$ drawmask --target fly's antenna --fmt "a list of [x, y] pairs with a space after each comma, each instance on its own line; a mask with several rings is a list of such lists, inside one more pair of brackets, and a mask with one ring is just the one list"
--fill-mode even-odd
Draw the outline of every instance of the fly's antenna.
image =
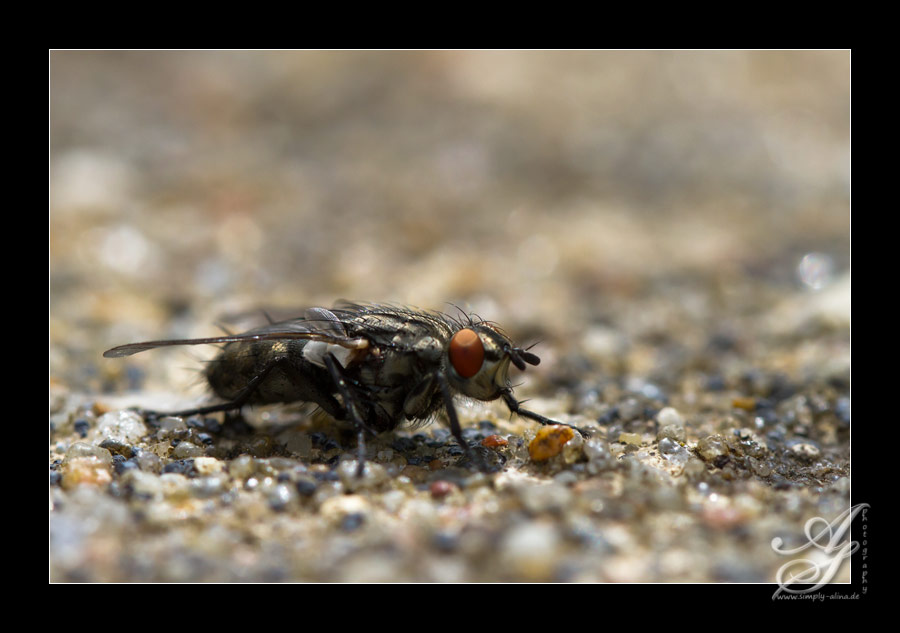
[[519, 370], [526, 370], [526, 363], [535, 366], [540, 363], [539, 357], [525, 349], [514, 347], [511, 345], [506, 345], [503, 349], [505, 353], [509, 356], [512, 362]]

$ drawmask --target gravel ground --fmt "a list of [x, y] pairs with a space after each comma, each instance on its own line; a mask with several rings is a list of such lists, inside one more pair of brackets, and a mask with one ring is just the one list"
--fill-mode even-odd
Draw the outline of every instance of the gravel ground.
[[[849, 52], [460, 52], [53, 52], [50, 57], [50, 464], [49, 577], [52, 582], [772, 582], [789, 557], [772, 550], [773, 537], [798, 548], [811, 517], [834, 518], [850, 506], [850, 373]], [[482, 473], [468, 464], [442, 421], [370, 437], [364, 477], [355, 479], [355, 435], [307, 406], [254, 407], [240, 419], [207, 416], [150, 418], [142, 410], [180, 410], [207, 399], [199, 370], [216, 349], [174, 347], [116, 360], [100, 357], [108, 347], [140, 340], [218, 335], [217, 324], [299, 314], [306, 306], [329, 306], [341, 298], [451, 310], [448, 301], [498, 323], [543, 362], [513, 375], [517, 396], [542, 415], [592, 430], [590, 435], [536, 437], [541, 426], [513, 416], [498, 402], [459, 402], [466, 440], [495, 467]], [[848, 564], [834, 580], [849, 580]]]

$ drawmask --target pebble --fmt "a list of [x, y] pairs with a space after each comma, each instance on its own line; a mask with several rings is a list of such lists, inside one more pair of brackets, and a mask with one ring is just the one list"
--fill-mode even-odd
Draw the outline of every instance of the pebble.
[[122, 456], [126, 458], [132, 457], [134, 453], [132, 446], [123, 443], [117, 440], [108, 438], [102, 441], [99, 446], [109, 451], [113, 454]]
[[719, 457], [726, 455], [728, 451], [726, 443], [724, 439], [721, 435], [711, 435], [702, 439], [698, 442], [697, 449], [700, 455], [705, 461], [710, 462]]
[[484, 438], [481, 443], [484, 446], [488, 448], [494, 448], [506, 446], [510, 443], [506, 438], [496, 434], [492, 434]]
[[755, 474], [761, 477], [768, 477], [772, 472], [772, 468], [769, 462], [752, 457], [750, 457], [748, 461], [751, 469]]
[[162, 460], [153, 452], [144, 450], [144, 451], [139, 452], [135, 458], [136, 463], [141, 470], [152, 473], [159, 473], [162, 468]]
[[311, 435], [307, 433], [293, 430], [289, 430], [279, 436], [279, 440], [284, 444], [286, 450], [292, 454], [303, 460], [308, 460], [311, 454], [313, 443]]
[[458, 535], [456, 534], [444, 531], [437, 531], [432, 538], [432, 544], [439, 552], [446, 553], [452, 553], [458, 549], [460, 540]]
[[225, 464], [221, 461], [213, 457], [207, 457], [202, 456], [194, 458], [194, 468], [199, 475], [209, 475], [223, 472], [225, 468]]
[[618, 404], [618, 413], [620, 418], [624, 423], [638, 418], [644, 411], [644, 407], [640, 401], [636, 398], [629, 398]]
[[123, 474], [121, 481], [134, 495], [146, 499], [152, 499], [157, 500], [162, 498], [163, 494], [163, 488], [159, 476], [139, 470], [130, 470]]
[[684, 446], [670, 438], [664, 438], [658, 442], [659, 449], [662, 456], [669, 462], [677, 466], [686, 464], [691, 457], [690, 453]]
[[87, 437], [88, 432], [90, 428], [90, 424], [88, 420], [84, 418], [78, 418], [73, 424], [75, 432], [82, 438]]
[[235, 478], [241, 480], [245, 480], [251, 477], [256, 471], [256, 460], [252, 457], [248, 455], [242, 455], [228, 462], [228, 472]]
[[118, 410], [105, 413], [97, 419], [96, 430], [101, 438], [115, 441], [124, 444], [135, 444], [148, 434], [148, 430], [141, 416], [132, 410]]
[[678, 410], [671, 406], [662, 408], [658, 413], [656, 417], [660, 427], [672, 425], [682, 427], [684, 426], [684, 420]]
[[429, 486], [429, 492], [433, 499], [441, 499], [452, 493], [452, 492], [458, 488], [454, 483], [444, 480], [438, 480], [432, 482]]
[[638, 446], [642, 446], [642, 436], [640, 433], [620, 432], [617, 439], [619, 443], [624, 443], [629, 445]]
[[219, 475], [213, 475], [209, 476], [205, 476], [192, 479], [190, 484], [192, 496], [200, 498], [210, 498], [221, 494], [227, 491], [229, 487], [228, 477]]
[[191, 479], [180, 473], [164, 473], [159, 476], [159, 481], [163, 497], [174, 500], [182, 500], [190, 497]]
[[296, 487], [282, 483], [275, 486], [268, 492], [267, 496], [270, 507], [277, 511], [283, 511], [289, 508], [298, 498], [298, 493]]
[[686, 460], [683, 472], [689, 478], [693, 479], [701, 477], [705, 473], [708, 471], [704, 461], [692, 456]]
[[355, 520], [364, 520], [371, 512], [371, 506], [368, 500], [364, 496], [353, 494], [337, 495], [324, 500], [319, 507], [319, 512], [325, 520], [334, 525], [340, 526], [348, 516], [354, 516], [359, 517]]
[[86, 443], [78, 442], [69, 447], [60, 469], [60, 485], [65, 489], [70, 489], [85, 485], [90, 486], [107, 486], [112, 482], [113, 458], [108, 450]]
[[835, 404], [834, 409], [835, 413], [840, 421], [846, 426], [850, 426], [851, 414], [850, 416], [851, 409], [850, 398], [846, 397], [840, 397]]
[[820, 449], [811, 443], [801, 442], [793, 445], [790, 449], [794, 455], [808, 461], [813, 461], [819, 457], [821, 453]]
[[185, 459], [205, 456], [206, 452], [204, 448], [192, 443], [188, 441], [182, 441], [172, 450], [172, 459]]
[[188, 426], [186, 421], [182, 417], [166, 416], [157, 420], [156, 424], [157, 430], [157, 435], [160, 439], [169, 438], [178, 438], [183, 437], [187, 434]]
[[112, 466], [112, 454], [105, 448], [82, 442], [75, 442], [67, 449], [63, 465], [68, 461], [80, 458], [94, 458], [103, 463]]
[[588, 469], [591, 474], [596, 474], [599, 472], [615, 467], [616, 462], [614, 456], [610, 453], [608, 444], [601, 440], [594, 438], [590, 438], [584, 443], [583, 452], [588, 460]]
[[388, 480], [388, 475], [384, 467], [380, 464], [369, 461], [365, 462], [361, 478], [358, 474], [357, 460], [345, 460], [340, 462], [337, 468], [337, 474], [341, 482], [347, 490], [357, 490], [377, 486]]
[[564, 462], [569, 465], [574, 464], [582, 458], [584, 445], [585, 441], [582, 435], [578, 432], [574, 432], [570, 440], [563, 445], [562, 453]]
[[295, 487], [298, 493], [302, 497], [311, 497], [315, 492], [319, 484], [315, 479], [307, 475], [300, 475], [295, 482]]
[[684, 425], [684, 420], [678, 411], [672, 407], [665, 407], [658, 412], [656, 417], [659, 428], [657, 435], [657, 440], [668, 438], [684, 444], [686, 440], [686, 433]]
[[661, 454], [668, 454], [674, 452], [679, 446], [675, 441], [667, 437], [664, 437], [658, 441], [658, 447]]
[[512, 487], [516, 493], [524, 508], [532, 514], [537, 514], [545, 512], [562, 512], [571, 504], [573, 495], [571, 489], [562, 483], [555, 480], [547, 483], [526, 482]]
[[530, 521], [513, 527], [505, 534], [500, 544], [501, 559], [509, 572], [522, 580], [538, 582], [551, 579], [559, 558], [560, 536], [552, 523], [541, 521]]
[[351, 532], [360, 528], [366, 521], [366, 515], [359, 513], [351, 513], [344, 516], [341, 520], [339, 526], [340, 530], [346, 532]]
[[567, 426], [555, 425], [547, 425], [538, 429], [536, 436], [529, 444], [528, 448], [531, 459], [536, 462], [546, 461], [561, 453], [565, 444], [574, 438], [576, 432]]
[[178, 460], [170, 461], [163, 466], [162, 471], [163, 474], [170, 473], [175, 473], [190, 476], [194, 473], [193, 463], [193, 459], [180, 459]]
[[657, 439], [660, 441], [667, 439], [673, 440], [676, 442], [684, 443], [686, 440], [686, 433], [684, 427], [676, 424], [668, 424], [670, 425], [661, 426], [657, 434]]
[[273, 438], [268, 435], [255, 435], [246, 445], [246, 450], [255, 457], [263, 458], [269, 456], [272, 452], [276, 445]]

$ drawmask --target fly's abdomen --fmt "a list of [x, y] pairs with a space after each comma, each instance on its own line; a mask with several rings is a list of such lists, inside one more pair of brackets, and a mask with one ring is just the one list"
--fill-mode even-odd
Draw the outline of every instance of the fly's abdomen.
[[206, 372], [207, 379], [214, 393], [224, 400], [233, 401], [240, 399], [250, 390], [247, 404], [264, 404], [300, 401], [313, 401], [330, 387], [324, 370], [314, 366], [303, 358], [303, 348], [307, 341], [266, 341], [231, 343], [225, 346], [219, 356], [211, 363]]

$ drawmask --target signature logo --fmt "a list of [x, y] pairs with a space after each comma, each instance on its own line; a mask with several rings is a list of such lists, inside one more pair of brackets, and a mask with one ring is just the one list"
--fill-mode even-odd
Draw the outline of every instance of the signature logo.
[[[780, 585], [773, 595], [773, 600], [782, 593], [797, 594], [809, 593], [817, 590], [832, 580], [839, 569], [843, 560], [849, 557], [859, 549], [858, 541], [850, 541], [848, 533], [853, 520], [858, 513], [870, 505], [861, 503], [847, 509], [831, 522], [816, 516], [805, 523], [804, 532], [808, 542], [794, 549], [782, 549], [783, 539], [777, 537], [772, 540], [771, 545], [775, 552], [786, 555], [795, 555], [811, 548], [814, 558], [795, 558], [778, 569], [775, 580]], [[801, 589], [791, 587], [798, 584], [812, 585]]]

